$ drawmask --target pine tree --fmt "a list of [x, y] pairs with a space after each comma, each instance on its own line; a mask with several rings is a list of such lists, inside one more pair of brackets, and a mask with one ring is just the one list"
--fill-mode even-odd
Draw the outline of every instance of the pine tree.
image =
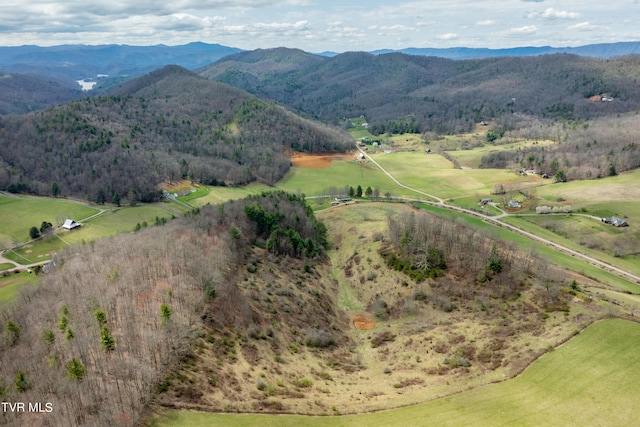
[[103, 326], [101, 330], [101, 343], [103, 348], [107, 351], [113, 351], [115, 348], [115, 341], [112, 336], [107, 326]]

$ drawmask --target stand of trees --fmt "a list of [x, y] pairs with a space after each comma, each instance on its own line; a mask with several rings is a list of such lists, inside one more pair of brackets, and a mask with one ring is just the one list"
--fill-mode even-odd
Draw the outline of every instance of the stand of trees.
[[[617, 117], [603, 117], [585, 121], [576, 120], [546, 121], [530, 117], [522, 117], [518, 120], [503, 124], [510, 129], [504, 133], [503, 140], [508, 141], [524, 138], [538, 140], [542, 142], [514, 151], [498, 151], [482, 157], [481, 168], [529, 168], [562, 182], [570, 180], [592, 179], [610, 176], [640, 167], [640, 146], [636, 143], [640, 137], [640, 126], [634, 113]], [[550, 140], [555, 142], [552, 145], [544, 142]]]
[[[234, 328], [241, 331], [260, 320], [248, 295], [238, 285], [237, 277], [244, 269], [254, 243], [263, 245], [276, 230], [283, 230], [320, 249], [288, 253], [296, 239], [274, 251], [274, 256], [314, 256], [322, 260], [322, 248], [326, 243], [326, 229], [315, 219], [302, 196], [280, 193], [268, 193], [214, 207], [204, 207], [200, 212], [164, 225], [73, 248], [55, 258], [56, 267], [40, 277], [38, 287], [24, 287], [12, 305], [0, 307], [0, 393], [4, 402], [50, 402], [54, 412], [37, 415], [38, 422], [44, 425], [109, 425], [130, 426], [138, 423], [143, 409], [163, 386], [165, 378], [183, 358], [189, 356], [196, 337], [202, 335], [203, 329], [225, 331]], [[23, 425], [31, 420], [31, 414], [4, 412], [2, 422], [11, 425]], [[254, 210], [276, 219], [263, 229]]]

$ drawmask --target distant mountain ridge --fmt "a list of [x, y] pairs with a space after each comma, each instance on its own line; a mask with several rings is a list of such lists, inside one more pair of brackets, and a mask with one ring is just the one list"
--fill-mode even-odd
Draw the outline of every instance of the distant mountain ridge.
[[[352, 53], [371, 57], [403, 53], [414, 57], [463, 60], [497, 58], [541, 56], [562, 53], [568, 53], [585, 57], [610, 58], [640, 53], [640, 42], [623, 42], [560, 48], [548, 47], [522, 47], [506, 49], [460, 48], [437, 49], [433, 48], [408, 48], [397, 51], [381, 50], [370, 52], [349, 52], [340, 54], [335, 52], [310, 53], [298, 49], [280, 48], [247, 51], [237, 48], [199, 42], [176, 46], [159, 45], [151, 46], [108, 45], [63, 45], [47, 47], [32, 46], [0, 47], [0, 114], [22, 113], [40, 110], [68, 101], [105, 92], [111, 87], [171, 64], [199, 72], [227, 57], [233, 57], [233, 61], [243, 63], [242, 70], [230, 61], [225, 61], [226, 70], [217, 70], [218, 80], [249, 90], [252, 86], [265, 85], [265, 81], [255, 80], [254, 74], [269, 71], [275, 74], [295, 74], [301, 69], [321, 67], [325, 59], [338, 57], [349, 58]], [[95, 81], [92, 92], [83, 92], [78, 81]], [[299, 89], [290, 85], [287, 90], [294, 91]], [[264, 91], [252, 91], [257, 94]]]
[[36, 74], [56, 77], [73, 81], [81, 79], [92, 78], [100, 74], [112, 77], [137, 77], [170, 64], [174, 64], [189, 69], [193, 69], [207, 65], [227, 55], [241, 52], [241, 49], [214, 44], [196, 42], [177, 46], [158, 45], [152, 46], [106, 45], [64, 45], [44, 47], [30, 45], [14, 47], [0, 47], [0, 71], [8, 73]]
[[603, 58], [608, 58], [633, 54], [640, 54], [640, 42], [618, 42], [614, 43], [593, 44], [575, 47], [553, 47], [549, 46], [537, 47], [532, 46], [500, 49], [458, 47], [450, 48], [408, 48], [396, 50], [384, 49], [373, 51], [370, 53], [379, 54], [398, 52], [413, 55], [441, 57], [451, 59], [478, 59], [496, 57], [511, 57], [534, 56], [563, 53], [567, 53], [581, 56]]

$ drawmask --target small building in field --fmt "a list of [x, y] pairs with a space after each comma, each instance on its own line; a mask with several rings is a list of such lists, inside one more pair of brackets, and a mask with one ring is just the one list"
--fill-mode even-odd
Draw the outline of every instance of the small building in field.
[[522, 207], [521, 203], [518, 202], [514, 200], [510, 200], [507, 202], [507, 206], [510, 208], [520, 208]]
[[626, 221], [620, 218], [614, 216], [606, 218], [602, 218], [601, 221], [607, 224], [610, 224], [616, 227], [625, 227], [629, 225]]
[[484, 198], [479, 200], [479, 204], [484, 205], [488, 205], [486, 204], [491, 203], [494, 201], [490, 198]]
[[82, 225], [78, 223], [71, 219], [66, 219], [63, 225], [62, 224], [62, 228], [69, 230], [72, 230], [81, 226]]

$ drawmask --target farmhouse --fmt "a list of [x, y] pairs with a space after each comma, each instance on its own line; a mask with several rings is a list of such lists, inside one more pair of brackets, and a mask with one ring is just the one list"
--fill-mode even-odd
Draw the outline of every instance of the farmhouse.
[[63, 225], [61, 226], [64, 228], [70, 230], [77, 228], [81, 226], [82, 225], [78, 223], [71, 219], [66, 219]]
[[521, 203], [518, 202], [513, 200], [509, 200], [507, 203], [508, 207], [511, 208], [520, 208], [522, 207]]
[[606, 218], [602, 218], [601, 221], [607, 224], [610, 224], [616, 227], [625, 227], [629, 225], [626, 221], [620, 218], [614, 216]]
[[491, 203], [493, 202], [491, 198], [484, 198], [479, 200], [479, 204], [484, 205], [488, 205], [486, 204]]

